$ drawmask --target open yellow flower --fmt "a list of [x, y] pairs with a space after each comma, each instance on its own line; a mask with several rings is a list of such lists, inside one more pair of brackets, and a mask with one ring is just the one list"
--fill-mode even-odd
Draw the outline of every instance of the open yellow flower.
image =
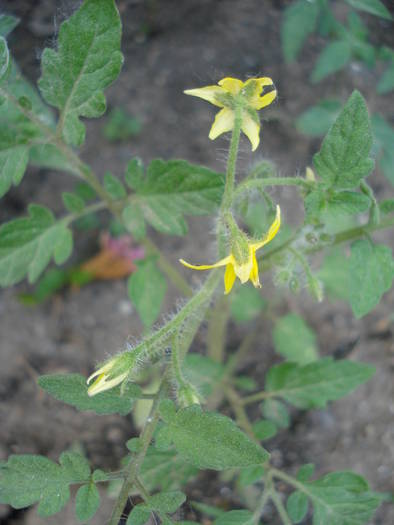
[[260, 140], [259, 136], [260, 130], [260, 122], [257, 111], [271, 104], [278, 94], [275, 88], [267, 93], [262, 95], [264, 87], [273, 85], [272, 79], [268, 77], [252, 78], [244, 82], [238, 79], [227, 77], [219, 81], [217, 85], [208, 86], [200, 88], [185, 90], [183, 93], [204, 99], [216, 106], [222, 108], [217, 114], [208, 136], [212, 141], [222, 134], [233, 129], [236, 109], [239, 108], [241, 113], [242, 123], [241, 128], [250, 141], [252, 146], [252, 152], [257, 148]]
[[258, 272], [258, 266], [256, 256], [256, 251], [272, 240], [276, 235], [280, 227], [280, 208], [277, 204], [276, 211], [276, 217], [265, 236], [260, 241], [254, 242], [247, 241], [245, 248], [233, 245], [230, 255], [211, 265], [192, 265], [180, 258], [180, 262], [186, 267], [197, 270], [206, 270], [226, 266], [224, 280], [225, 294], [228, 294], [231, 290], [237, 276], [243, 284], [250, 279], [255, 287], [261, 287]]

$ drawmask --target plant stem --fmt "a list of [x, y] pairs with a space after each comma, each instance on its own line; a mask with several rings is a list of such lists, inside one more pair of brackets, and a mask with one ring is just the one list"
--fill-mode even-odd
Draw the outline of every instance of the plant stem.
[[246, 413], [241, 399], [237, 392], [230, 386], [225, 387], [225, 394], [231, 405], [234, 411], [236, 418], [236, 420], [239, 425], [249, 436], [253, 441], [258, 441], [255, 436], [253, 430], [252, 426]]
[[284, 525], [292, 525], [292, 522], [288, 515], [280, 497], [274, 487], [273, 486], [270, 492], [270, 497], [272, 500], [275, 506]]
[[134, 484], [139, 472], [139, 470], [143, 462], [150, 444], [159, 419], [159, 406], [162, 395], [166, 387], [167, 377], [165, 373], [158, 392], [155, 398], [149, 415], [146, 421], [145, 427], [140, 436], [140, 440], [142, 444], [141, 448], [134, 460], [130, 463], [128, 473], [123, 483], [116, 502], [114, 506], [110, 520], [109, 525], [118, 525], [128, 499], [129, 494]]
[[272, 482], [272, 476], [270, 472], [268, 472], [265, 478], [263, 492], [261, 497], [253, 514], [252, 519], [255, 525], [259, 525], [260, 520], [263, 510], [267, 503], [269, 499], [271, 494]]
[[243, 405], [246, 405], [252, 403], [257, 402], [274, 397], [278, 394], [274, 392], [261, 391], [256, 393], [245, 397], [240, 400]]
[[315, 183], [300, 177], [266, 177], [268, 178], [248, 179], [240, 184], [233, 195], [238, 198], [241, 195], [246, 191], [254, 189], [261, 189], [268, 186], [297, 186], [303, 188], [311, 188]]
[[242, 108], [235, 108], [234, 125], [232, 132], [226, 171], [226, 178], [224, 192], [221, 205], [221, 212], [222, 216], [230, 210], [233, 201], [236, 167], [239, 145], [242, 123]]

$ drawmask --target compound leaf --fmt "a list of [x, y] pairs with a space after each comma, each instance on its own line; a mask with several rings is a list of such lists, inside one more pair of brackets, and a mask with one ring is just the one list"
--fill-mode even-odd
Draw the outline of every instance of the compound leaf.
[[81, 7], [67, 20], [60, 27], [57, 50], [46, 48], [42, 56], [42, 75], [39, 81], [39, 87], [42, 94], [47, 103], [58, 108], [61, 113], [59, 125], [66, 142], [75, 145], [82, 145], [85, 135], [85, 127], [78, 118], [82, 117], [97, 117], [103, 114], [106, 108], [106, 102], [103, 90], [113, 82], [120, 72], [123, 60], [120, 50], [121, 26], [120, 18], [114, 0], [85, 0]]

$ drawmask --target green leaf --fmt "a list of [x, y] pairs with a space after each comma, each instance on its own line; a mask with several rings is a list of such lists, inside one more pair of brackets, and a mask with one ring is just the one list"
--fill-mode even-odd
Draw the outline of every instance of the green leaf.
[[123, 185], [119, 179], [113, 175], [111, 173], [107, 172], [104, 177], [104, 187], [106, 191], [112, 199], [117, 200], [122, 199], [127, 197], [127, 193]]
[[290, 420], [288, 412], [286, 407], [281, 401], [274, 399], [268, 399], [263, 402], [261, 406], [263, 415], [269, 420], [273, 422], [277, 427], [282, 428], [286, 428], [290, 425]]
[[225, 513], [220, 516], [215, 520], [213, 525], [252, 525], [255, 523], [252, 512], [248, 510], [233, 510]]
[[62, 199], [65, 207], [70, 213], [77, 214], [81, 213], [84, 209], [85, 207], [85, 203], [83, 199], [79, 196], [73, 193], [68, 192], [64, 192], [63, 194], [62, 192]]
[[[76, 482], [80, 483], [89, 480], [85, 478], [75, 478], [75, 472], [69, 466], [64, 457], [65, 465], [60, 465], [42, 456], [30, 455], [11, 455], [6, 463], [0, 467], [0, 501], [18, 509], [27, 507], [39, 501], [38, 512], [39, 516], [50, 516], [60, 511], [67, 502], [70, 496], [69, 484]], [[86, 461], [81, 456], [81, 462]]]
[[350, 472], [343, 471], [331, 473], [318, 480], [304, 483], [309, 498], [311, 498], [314, 508], [313, 525], [361, 525], [366, 524], [370, 520], [381, 501], [380, 496], [370, 491], [366, 480], [360, 476]]
[[127, 520], [126, 525], [146, 525], [151, 515], [151, 511], [146, 509], [146, 508], [141, 505], [135, 505], [129, 515]]
[[380, 94], [384, 94], [388, 93], [394, 89], [394, 61], [393, 61], [386, 70], [381, 77], [377, 86], [377, 92]]
[[117, 413], [121, 415], [126, 415], [131, 411], [132, 405], [132, 400], [128, 397], [120, 395], [119, 387], [98, 394], [92, 397], [88, 396], [87, 391], [86, 378], [78, 374], [52, 374], [42, 376], [38, 379], [38, 383], [41, 388], [58, 400], [71, 405], [81, 411], [92, 411], [99, 415], [106, 414]]
[[49, 263], [53, 255], [60, 263], [67, 254], [67, 250], [62, 251], [65, 247], [64, 242], [70, 242], [68, 230], [64, 223], [56, 221], [51, 211], [44, 207], [31, 204], [28, 209], [31, 216], [14, 220], [5, 224], [0, 227], [0, 286], [9, 286], [23, 279], [27, 273], [29, 282], [34, 282]]
[[45, 101], [61, 110], [60, 126], [63, 136], [68, 143], [75, 145], [82, 145], [85, 137], [85, 126], [80, 122], [80, 117], [97, 117], [102, 115], [106, 108], [106, 102], [103, 90], [111, 84], [119, 74], [123, 60], [120, 50], [121, 26], [119, 14], [113, 0], [85, 0], [81, 7], [67, 20], [61, 25], [58, 38], [57, 51], [46, 47], [42, 56], [42, 75], [39, 81], [39, 87]]
[[312, 476], [314, 473], [315, 468], [314, 464], [310, 463], [302, 466], [299, 469], [296, 476], [296, 479], [300, 481], [308, 481]]
[[388, 214], [394, 212], [394, 199], [388, 199], [381, 201], [379, 204], [380, 211], [384, 214]]
[[124, 177], [126, 183], [129, 188], [134, 190], [139, 187], [143, 183], [144, 173], [144, 167], [141, 159], [137, 157], [129, 162], [127, 166], [126, 172]]
[[314, 361], [318, 358], [318, 353], [315, 334], [312, 330], [301, 317], [295, 314], [288, 314], [277, 321], [274, 328], [273, 334], [273, 338], [276, 350], [280, 354], [288, 360], [301, 364], [305, 364]]
[[142, 506], [147, 507], [153, 511], [172, 514], [186, 501], [186, 495], [179, 491], [169, 491], [156, 494], [150, 497], [147, 503]]
[[326, 256], [323, 262], [323, 264], [318, 273], [318, 278], [323, 282], [325, 290], [326, 290], [335, 297], [346, 301], [349, 297], [349, 266], [348, 261], [340, 248], [333, 248]]
[[303, 366], [292, 363], [285, 363], [272, 367], [267, 374], [266, 383], [266, 390], [284, 399], [289, 403], [299, 408], [305, 408], [324, 407], [328, 401], [336, 400], [346, 395], [365, 382], [374, 374], [375, 370], [371, 365], [345, 360], [334, 361], [329, 357]]
[[342, 104], [337, 100], [333, 99], [327, 99], [321, 101], [315, 106], [309, 108], [296, 119], [296, 126], [298, 130], [306, 135], [318, 137], [324, 135], [335, 121], [339, 113]]
[[190, 164], [182, 160], [174, 160], [170, 161], [154, 160], [148, 167], [146, 176], [142, 179], [135, 178], [133, 182], [133, 188], [136, 192], [135, 200], [140, 206], [145, 218], [154, 228], [163, 233], [182, 235], [187, 232], [187, 226], [183, 215], [199, 215], [208, 214], [214, 211], [220, 203], [224, 185], [223, 175], [202, 167]]
[[334, 192], [329, 198], [326, 205], [326, 211], [331, 214], [335, 215], [344, 214], [356, 214], [364, 212], [369, 209], [371, 202], [370, 198], [368, 196], [352, 191], [343, 191], [341, 192]]
[[10, 58], [6, 40], [1, 36], [0, 37], [0, 83], [2, 79], [6, 74], [9, 68], [9, 66]]
[[263, 463], [268, 459], [269, 455], [265, 450], [249, 439], [235, 424], [232, 420], [220, 414], [212, 412], [204, 412], [196, 405], [178, 411], [176, 415], [169, 423], [170, 433], [176, 449], [183, 459], [201, 469], [208, 469], [221, 470], [238, 467], [244, 467]]
[[281, 37], [283, 53], [287, 63], [293, 62], [296, 58], [302, 47], [307, 37], [315, 30], [318, 12], [318, 7], [317, 3], [312, 3], [305, 0], [300, 0], [289, 5], [284, 12], [284, 18], [281, 29]]
[[241, 487], [245, 487], [253, 484], [262, 479], [263, 475], [264, 475], [265, 471], [264, 467], [260, 466], [252, 466], [241, 469], [240, 474], [239, 472], [238, 482]]
[[73, 247], [73, 238], [71, 230], [67, 228], [65, 228], [59, 231], [59, 236], [56, 242], [54, 250], [54, 259], [56, 264], [60, 265], [64, 263], [68, 259], [72, 253]]
[[224, 366], [221, 364], [203, 355], [195, 353], [188, 353], [185, 358], [184, 363], [184, 374], [187, 380], [196, 387], [203, 397], [208, 397], [212, 392], [215, 387], [222, 376], [224, 371]]
[[355, 8], [376, 16], [389, 20], [392, 20], [392, 17], [390, 13], [383, 3], [379, 0], [345, 0], [348, 4]]
[[55, 146], [52, 144], [30, 144], [29, 163], [36, 166], [69, 172], [74, 174], [79, 175], [77, 168], [71, 164], [64, 154]]
[[366, 176], [373, 170], [374, 162], [369, 156], [372, 144], [372, 136], [366, 103], [359, 92], [355, 91], [348, 100], [337, 119], [324, 139], [320, 152], [314, 156], [314, 164], [318, 173], [326, 185], [333, 186], [338, 189], [350, 189], [358, 185], [361, 179]]
[[394, 128], [379, 114], [375, 114], [372, 116], [371, 123], [375, 141], [374, 148], [376, 151], [380, 168], [388, 180], [394, 185], [394, 149], [392, 145], [394, 141]]
[[145, 328], [150, 328], [158, 318], [167, 289], [167, 281], [157, 267], [155, 261], [151, 259], [143, 260], [137, 263], [138, 269], [128, 278], [128, 294], [138, 313]]
[[15, 27], [19, 24], [19, 19], [11, 15], [0, 14], [0, 36], [5, 37], [10, 33], [12, 32]]
[[11, 146], [8, 148], [0, 148], [0, 197], [2, 197], [10, 188], [13, 185], [17, 186], [21, 182], [27, 166], [29, 157], [29, 147], [22, 145], [18, 146]]
[[308, 510], [308, 499], [306, 495], [302, 492], [298, 490], [292, 493], [287, 500], [286, 505], [289, 516], [293, 523], [297, 523], [301, 522], [306, 515]]
[[99, 507], [100, 503], [100, 497], [98, 489], [94, 483], [90, 483], [81, 487], [80, 487], [76, 495], [76, 515], [79, 521], [84, 522], [89, 521], [95, 514]]
[[234, 319], [239, 323], [251, 321], [257, 317], [263, 310], [267, 304], [258, 290], [250, 286], [240, 286], [231, 297], [231, 313]]
[[59, 462], [63, 468], [64, 472], [66, 472], [70, 479], [81, 480], [85, 480], [89, 479], [91, 470], [88, 460], [83, 456], [75, 452], [66, 451], [62, 453], [59, 459]]
[[373, 309], [379, 302], [383, 294], [391, 288], [394, 271], [394, 267], [391, 248], [383, 245], [373, 245], [369, 240], [357, 240], [351, 246], [351, 255], [349, 261], [349, 300], [355, 317], [359, 318], [365, 315]]
[[146, 236], [146, 230], [144, 217], [141, 208], [135, 203], [125, 207], [122, 212], [122, 217], [125, 225], [127, 229], [133, 236], [136, 240], [140, 240]]
[[261, 441], [267, 440], [275, 436], [277, 432], [277, 428], [274, 422], [267, 420], [260, 420], [253, 424], [253, 432], [257, 439]]
[[127, 111], [121, 108], [115, 108], [108, 114], [108, 120], [103, 129], [103, 133], [106, 138], [111, 141], [122, 141], [135, 136], [141, 132], [141, 124], [140, 120], [127, 114]]
[[336, 41], [327, 45], [319, 56], [310, 78], [313, 84], [319, 82], [327, 76], [344, 68], [351, 58], [351, 47], [349, 42], [344, 40], [345, 41]]

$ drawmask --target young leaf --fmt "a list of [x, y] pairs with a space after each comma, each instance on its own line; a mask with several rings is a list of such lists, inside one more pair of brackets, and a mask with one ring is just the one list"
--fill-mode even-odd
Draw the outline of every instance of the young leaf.
[[375, 370], [371, 365], [345, 360], [335, 361], [330, 358], [326, 358], [303, 366], [292, 363], [285, 363], [272, 367], [267, 374], [266, 383], [266, 390], [284, 399], [289, 403], [300, 408], [324, 407], [328, 401], [336, 400], [346, 395], [365, 382], [374, 374]]
[[390, 13], [383, 3], [379, 0], [346, 0], [347, 3], [353, 7], [361, 10], [368, 13], [388, 20], [392, 20], [392, 17]]
[[100, 495], [98, 490], [95, 484], [91, 482], [91, 483], [84, 485], [80, 487], [76, 495], [76, 514], [79, 521], [84, 522], [89, 521], [93, 517], [97, 510], [100, 504]]
[[65, 207], [69, 212], [74, 214], [78, 214], [83, 211], [85, 207], [85, 203], [84, 201], [80, 196], [70, 192], [65, 192], [63, 193], [62, 194], [62, 199]]
[[167, 492], [162, 492], [154, 495], [150, 497], [148, 501], [144, 506], [148, 507], [150, 510], [159, 512], [163, 513], [167, 513], [171, 514], [177, 511], [177, 510], [186, 500], [185, 494], [179, 491], [169, 491]]
[[134, 506], [128, 517], [126, 524], [127, 525], [146, 525], [151, 515], [151, 511], [147, 509], [143, 505], [139, 504], [139, 505]]
[[1, 36], [0, 37], [0, 82], [7, 72], [8, 71], [10, 58], [6, 40]]
[[125, 198], [128, 195], [123, 185], [119, 179], [113, 175], [111, 173], [107, 172], [104, 177], [104, 187], [105, 189], [112, 199], [117, 200]]
[[253, 525], [255, 522], [252, 511], [247, 510], [235, 510], [228, 512], [224, 513], [215, 520], [213, 525]]
[[298, 523], [302, 521], [306, 515], [308, 510], [308, 499], [306, 494], [298, 490], [291, 494], [287, 500], [286, 505], [289, 516], [293, 523]]
[[135, 203], [126, 206], [122, 212], [122, 217], [125, 225], [127, 229], [133, 236], [136, 240], [140, 240], [146, 236], [146, 230], [144, 217], [141, 208]]
[[275, 399], [268, 399], [263, 402], [261, 406], [263, 415], [270, 421], [272, 421], [277, 427], [282, 428], [286, 428], [290, 425], [290, 420], [287, 408], [282, 402]]
[[[0, 286], [8, 286], [14, 284], [28, 275], [29, 282], [34, 282], [49, 263], [52, 256], [57, 256], [59, 261], [64, 262], [64, 257], [69, 254], [69, 249], [64, 252], [60, 251], [64, 248], [63, 242], [69, 242], [69, 233], [64, 223], [56, 221], [51, 211], [44, 207], [32, 204], [28, 207], [30, 217], [17, 219], [0, 226]], [[56, 253], [57, 248], [61, 253]]]
[[136, 308], [145, 328], [150, 328], [158, 318], [167, 288], [167, 281], [157, 267], [154, 260], [148, 259], [138, 263], [138, 268], [136, 272], [132, 273], [128, 280], [128, 291], [130, 299]]
[[320, 54], [314, 69], [311, 75], [311, 79], [312, 83], [317, 83], [329, 75], [344, 68], [351, 58], [351, 47], [349, 41], [341, 40], [328, 44]]
[[344, 471], [331, 473], [318, 480], [305, 483], [306, 492], [312, 501], [314, 509], [313, 523], [321, 525], [362, 525], [368, 522], [381, 502], [381, 498], [377, 494], [370, 491], [368, 484], [364, 478], [351, 472]]
[[81, 7], [66, 21], [60, 27], [57, 50], [46, 48], [42, 56], [42, 75], [39, 81], [39, 87], [42, 94], [47, 103], [58, 108], [61, 113], [59, 125], [65, 140], [69, 143], [75, 145], [82, 145], [85, 137], [85, 126], [80, 122], [80, 117], [97, 117], [103, 114], [106, 108], [106, 102], [103, 90], [113, 82], [120, 72], [123, 60], [120, 50], [121, 26], [120, 18], [114, 0], [85, 0]]
[[266, 302], [259, 291], [250, 286], [242, 286], [231, 296], [231, 313], [235, 320], [240, 323], [251, 321], [259, 315], [266, 306]]
[[354, 315], [359, 318], [365, 315], [375, 307], [379, 302], [383, 294], [391, 288], [394, 272], [394, 266], [391, 247], [381, 245], [373, 245], [369, 240], [357, 240], [351, 246], [351, 255], [349, 261], [349, 299]]
[[277, 428], [274, 422], [267, 420], [260, 420], [253, 424], [253, 432], [257, 439], [261, 441], [267, 440], [275, 436], [277, 432]]
[[182, 160], [174, 160], [170, 161], [154, 160], [148, 167], [146, 177], [133, 179], [133, 188], [136, 192], [135, 200], [140, 206], [147, 221], [156, 229], [161, 232], [177, 235], [182, 235], [188, 230], [183, 215], [201, 215], [210, 213], [216, 209], [220, 202], [224, 186], [224, 180], [223, 175], [205, 168], [191, 164]]
[[296, 126], [298, 130], [306, 135], [314, 136], [318, 137], [324, 135], [335, 121], [339, 113], [342, 104], [337, 100], [333, 99], [326, 99], [328, 100], [323, 100], [316, 105], [309, 108], [296, 119]]
[[300, 481], [308, 481], [312, 476], [314, 472], [315, 468], [314, 464], [310, 463], [302, 466], [299, 469], [296, 476], [296, 479]]
[[92, 411], [100, 415], [105, 414], [117, 413], [121, 415], [126, 415], [131, 411], [132, 405], [132, 401], [129, 397], [125, 397], [120, 396], [119, 388], [115, 388], [105, 392], [100, 393], [92, 397], [88, 396], [87, 391], [86, 378], [77, 374], [53, 374], [41, 376], [38, 380], [38, 383], [41, 388], [58, 400], [71, 405], [81, 411]]
[[315, 30], [318, 12], [319, 8], [317, 3], [312, 3], [307, 0], [298, 0], [287, 7], [284, 12], [284, 18], [281, 29], [281, 37], [283, 53], [287, 63], [293, 62], [302, 48], [307, 37]]
[[[251, 466], [264, 463], [268, 459], [269, 455], [266, 451], [248, 438], [235, 424], [232, 420], [220, 414], [212, 412], [204, 412], [196, 405], [178, 411], [175, 418], [169, 422], [171, 437], [179, 454], [186, 461], [201, 469], [206, 469], [222, 470], [230, 468]], [[216, 437], [220, 435], [220, 440]]]
[[324, 139], [320, 152], [314, 156], [314, 164], [319, 175], [328, 186], [333, 186], [338, 189], [350, 189], [357, 186], [362, 178], [367, 176], [373, 170], [374, 162], [369, 156], [372, 144], [372, 136], [366, 104], [360, 93], [356, 90], [349, 99], [335, 122]]
[[277, 320], [273, 333], [273, 338], [276, 350], [288, 360], [301, 364], [305, 364], [309, 362], [314, 361], [318, 358], [318, 353], [315, 334], [300, 316], [293, 314], [289, 314]]
[[17, 509], [23, 508], [39, 502], [38, 511], [39, 516], [50, 516], [60, 511], [67, 502], [70, 496], [69, 484], [75, 482], [80, 483], [89, 479], [75, 478], [74, 474], [69, 468], [65, 468], [42, 456], [30, 455], [12, 455], [4, 465], [0, 467], [0, 501], [8, 504]]

